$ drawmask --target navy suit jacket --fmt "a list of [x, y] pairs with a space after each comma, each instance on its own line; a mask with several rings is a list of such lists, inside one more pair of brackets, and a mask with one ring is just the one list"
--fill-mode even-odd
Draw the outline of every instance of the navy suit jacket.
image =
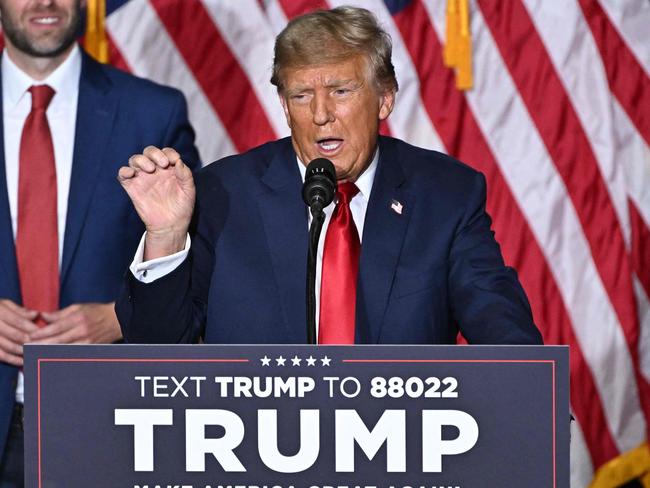
[[[113, 302], [118, 295], [125, 268], [131, 260], [144, 229], [129, 199], [116, 178], [119, 167], [125, 165], [132, 154], [141, 152], [146, 145], [174, 146], [192, 168], [199, 164], [198, 154], [194, 146], [194, 133], [188, 121], [185, 99], [180, 92], [135, 77], [96, 62], [84, 53], [81, 71], [73, 158], [60, 278], [60, 307], [87, 302]], [[0, 297], [21, 304], [21, 298], [6, 183], [3, 131], [0, 125]], [[0, 457], [2, 453], [15, 398], [16, 377], [18, 369], [5, 363], [0, 363]]]
[[[379, 160], [365, 219], [357, 291], [356, 316], [356, 342], [370, 344], [454, 344], [459, 329], [470, 343], [509, 344], [541, 344], [541, 337], [532, 320], [529, 304], [513, 269], [506, 267], [490, 227], [491, 221], [485, 210], [486, 189], [483, 175], [443, 154], [418, 148], [392, 138], [379, 137]], [[308, 231], [307, 208], [301, 198], [302, 181], [289, 137], [209, 165], [196, 174], [197, 197], [190, 257], [172, 273], [145, 286], [129, 274], [116, 308], [125, 338], [128, 342], [195, 342], [200, 336], [208, 343], [306, 343], [306, 311], [305, 298]], [[401, 214], [391, 208], [394, 201], [402, 204]]]

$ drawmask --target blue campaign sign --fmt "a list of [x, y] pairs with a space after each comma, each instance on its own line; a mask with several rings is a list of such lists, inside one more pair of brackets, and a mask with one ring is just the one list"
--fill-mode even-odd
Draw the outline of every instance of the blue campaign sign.
[[37, 488], [233, 488], [270, 487], [483, 488], [565, 488], [569, 486], [568, 347], [447, 346], [47, 346], [28, 345], [25, 349], [26, 397], [26, 486]]

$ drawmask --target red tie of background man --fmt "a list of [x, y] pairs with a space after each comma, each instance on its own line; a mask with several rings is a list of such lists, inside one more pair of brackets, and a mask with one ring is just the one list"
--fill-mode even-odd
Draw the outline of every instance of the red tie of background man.
[[59, 288], [56, 167], [51, 134], [46, 115], [46, 110], [55, 92], [52, 88], [46, 85], [40, 85], [29, 88], [32, 95], [32, 109], [25, 122], [21, 138], [19, 160], [18, 219], [16, 243], [16, 251], [23, 304], [26, 308], [39, 311], [53, 311], [58, 308]]
[[325, 240], [322, 268], [319, 331], [318, 344], [353, 344], [355, 336], [355, 319], [356, 289], [361, 245], [357, 230], [350, 210], [349, 203], [359, 190], [353, 183], [347, 182], [338, 184], [337, 195], [337, 204], [329, 224]]

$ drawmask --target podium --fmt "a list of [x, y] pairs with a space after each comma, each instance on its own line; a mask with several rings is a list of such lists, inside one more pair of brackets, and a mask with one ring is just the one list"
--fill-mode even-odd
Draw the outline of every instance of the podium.
[[67, 346], [25, 346], [26, 403], [25, 412], [26, 487], [33, 488], [139, 488], [296, 487], [569, 488], [569, 432], [568, 347], [558, 346], [350, 346], [257, 345], [227, 346], [205, 345], [140, 346], [132, 345]]

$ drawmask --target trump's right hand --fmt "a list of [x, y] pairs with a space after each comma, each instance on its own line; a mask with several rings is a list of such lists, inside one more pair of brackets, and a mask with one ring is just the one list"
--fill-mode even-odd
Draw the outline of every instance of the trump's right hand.
[[118, 175], [119, 181], [128, 194], [146, 228], [144, 261], [173, 254], [183, 249], [195, 202], [195, 187], [191, 170], [182, 161], [178, 152], [171, 148], [160, 149], [149, 145], [143, 152], [130, 158], [127, 166], [120, 168]]

